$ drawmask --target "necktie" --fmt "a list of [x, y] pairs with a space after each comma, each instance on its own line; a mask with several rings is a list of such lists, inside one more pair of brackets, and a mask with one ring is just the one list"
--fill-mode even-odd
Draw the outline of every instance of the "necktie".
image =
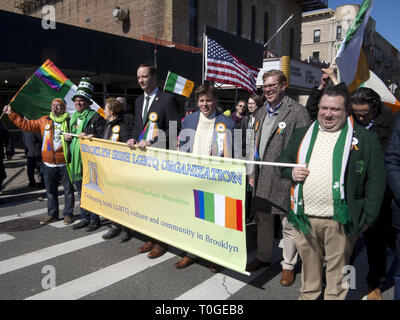
[[149, 107], [150, 96], [146, 96], [145, 98], [146, 100], [145, 107], [143, 115], [143, 123], [144, 125], [147, 121], [147, 115]]

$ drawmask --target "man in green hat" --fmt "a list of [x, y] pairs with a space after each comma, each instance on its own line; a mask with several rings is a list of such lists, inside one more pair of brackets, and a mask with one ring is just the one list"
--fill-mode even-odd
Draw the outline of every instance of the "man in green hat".
[[[86, 134], [86, 135], [90, 134], [94, 137], [100, 137], [106, 122], [104, 118], [98, 113], [90, 108], [93, 90], [93, 86], [90, 82], [90, 79], [85, 77], [80, 80], [77, 92], [72, 98], [75, 104], [76, 111], [72, 116], [70, 123], [70, 128], [69, 133], [77, 135]], [[71, 170], [71, 178], [78, 192], [79, 199], [81, 199], [82, 183], [82, 161], [80, 151], [80, 144], [79, 139], [68, 134], [65, 135], [65, 140], [70, 142], [70, 148], [71, 158], [69, 163]], [[99, 216], [86, 210], [87, 209], [80, 208], [81, 214], [81, 221], [77, 224], [73, 225], [73, 229], [78, 229], [86, 227], [85, 231], [90, 232], [100, 228], [100, 220]]]

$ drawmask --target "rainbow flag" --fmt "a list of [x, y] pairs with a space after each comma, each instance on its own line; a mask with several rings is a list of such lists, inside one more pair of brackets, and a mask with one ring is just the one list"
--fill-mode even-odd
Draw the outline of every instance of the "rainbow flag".
[[[77, 91], [77, 86], [72, 82], [48, 59], [42, 66], [38, 68], [35, 72], [20, 89], [9, 103], [13, 110], [29, 119], [37, 119], [50, 113], [51, 109], [51, 103], [54, 98], [63, 98], [67, 104], [67, 112], [73, 114], [76, 110], [72, 98]], [[90, 107], [99, 113], [104, 117], [104, 111], [94, 100]]]
[[50, 60], [47, 60], [34, 74], [40, 79], [53, 89], [58, 91], [68, 79]]
[[243, 207], [242, 200], [235, 199], [221, 195], [220, 195], [198, 190], [193, 190], [194, 194], [195, 210], [195, 217], [221, 226], [243, 232]]

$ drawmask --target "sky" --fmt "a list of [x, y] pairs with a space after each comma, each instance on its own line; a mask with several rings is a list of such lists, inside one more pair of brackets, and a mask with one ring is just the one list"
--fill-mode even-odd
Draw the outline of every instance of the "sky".
[[[387, 40], [395, 47], [400, 51], [400, 38], [398, 34], [399, 32], [400, 20], [399, 22], [400, 12], [400, 0], [374, 0], [373, 8], [371, 13], [371, 17], [376, 21], [376, 31], [380, 34]], [[336, 9], [337, 6], [349, 4], [357, 4], [361, 5], [364, 0], [328, 0], [328, 8]]]

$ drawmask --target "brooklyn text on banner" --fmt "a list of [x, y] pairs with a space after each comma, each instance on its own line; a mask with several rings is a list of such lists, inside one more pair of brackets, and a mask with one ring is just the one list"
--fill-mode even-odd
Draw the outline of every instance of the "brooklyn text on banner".
[[124, 145], [98, 139], [91, 140], [81, 140], [81, 148], [83, 168], [83, 184], [81, 206], [86, 209], [153, 238], [238, 272], [245, 273], [246, 260], [245, 195], [246, 177], [245, 163], [226, 163], [214, 157], [196, 159], [183, 152], [167, 152], [150, 150], [146, 152], [138, 149], [131, 150]]

